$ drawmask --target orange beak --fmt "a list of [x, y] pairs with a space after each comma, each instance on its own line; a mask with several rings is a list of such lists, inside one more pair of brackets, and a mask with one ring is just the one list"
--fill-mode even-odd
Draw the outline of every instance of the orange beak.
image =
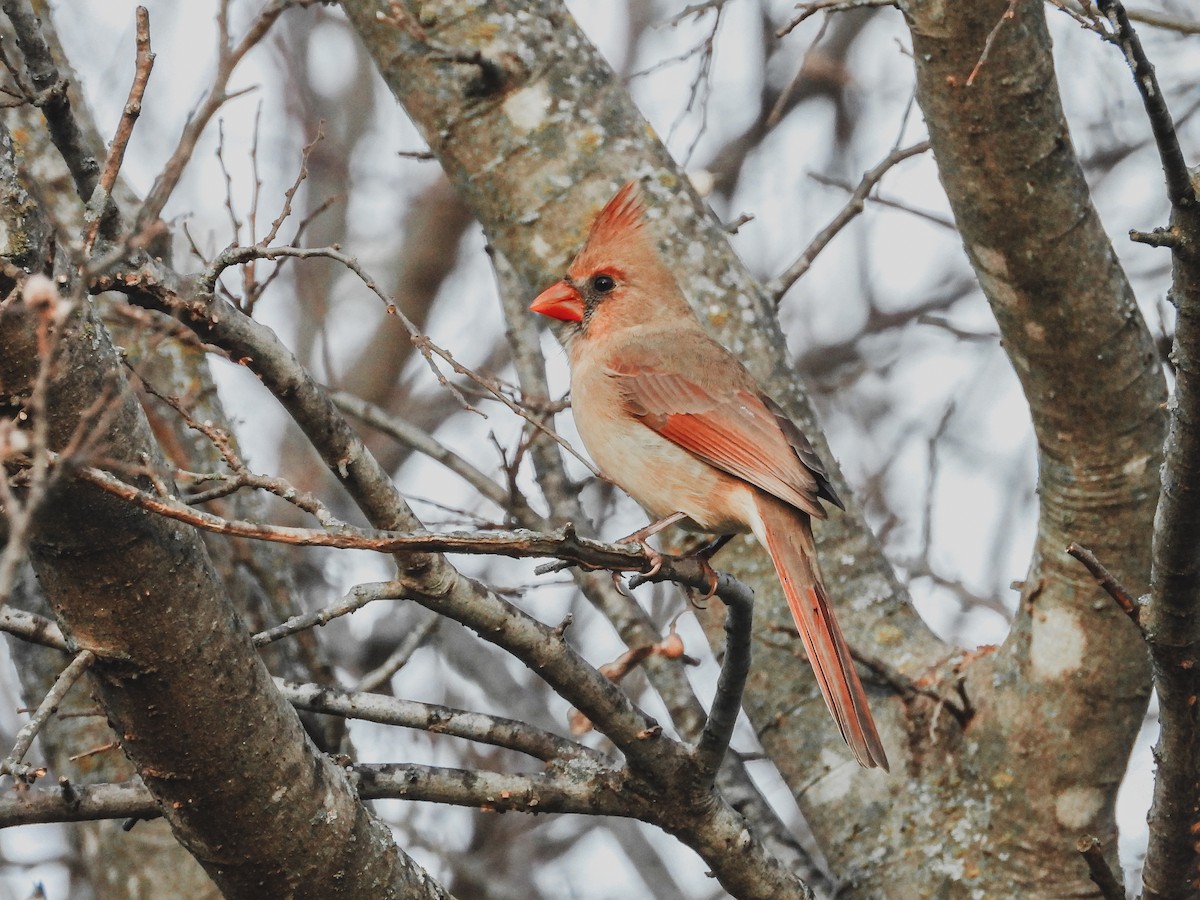
[[532, 311], [560, 320], [578, 322], [582, 321], [585, 309], [584, 302], [578, 291], [566, 281], [560, 281], [544, 291], [534, 300], [530, 307]]

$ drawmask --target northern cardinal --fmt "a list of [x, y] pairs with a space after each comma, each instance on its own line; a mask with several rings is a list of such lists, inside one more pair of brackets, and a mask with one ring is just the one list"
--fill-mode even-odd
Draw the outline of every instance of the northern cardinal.
[[888, 762], [851, 655], [836, 620], [818, 570], [810, 519], [826, 517], [822, 498], [844, 509], [809, 441], [733, 355], [706, 334], [644, 228], [645, 209], [635, 182], [624, 185], [597, 216], [586, 242], [562, 280], [538, 295], [531, 310], [573, 324], [568, 340], [573, 411], [579, 434], [599, 469], [659, 521], [683, 514], [682, 527], [718, 535], [752, 532], [770, 554], [825, 702], [860, 766], [888, 768]]

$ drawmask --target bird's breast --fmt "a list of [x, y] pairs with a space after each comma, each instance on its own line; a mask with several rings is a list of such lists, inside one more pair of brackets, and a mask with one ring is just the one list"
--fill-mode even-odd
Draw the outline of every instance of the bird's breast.
[[753, 486], [718, 469], [663, 437], [625, 409], [616, 388], [601, 372], [593, 379], [585, 369], [572, 379], [572, 404], [577, 428], [584, 445], [602, 473], [633, 497], [656, 520], [681, 512], [692, 521], [681, 524], [694, 530], [715, 534], [743, 533], [749, 531]]

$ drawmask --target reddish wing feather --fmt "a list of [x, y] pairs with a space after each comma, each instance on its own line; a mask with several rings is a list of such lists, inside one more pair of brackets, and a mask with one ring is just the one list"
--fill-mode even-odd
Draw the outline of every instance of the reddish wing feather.
[[814, 517], [825, 518], [825, 512], [818, 499], [819, 485], [816, 475], [801, 461], [771, 413], [756, 394], [741, 389], [718, 398], [682, 375], [639, 368], [609, 373], [618, 380], [628, 411], [664, 437], [711, 464], [758, 487]]

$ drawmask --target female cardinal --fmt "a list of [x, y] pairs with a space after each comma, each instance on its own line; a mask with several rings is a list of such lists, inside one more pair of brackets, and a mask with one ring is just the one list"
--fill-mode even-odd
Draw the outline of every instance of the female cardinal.
[[889, 768], [886, 756], [848, 647], [834, 616], [818, 570], [810, 519], [825, 517], [822, 498], [844, 509], [808, 439], [758, 386], [740, 362], [705, 333], [644, 228], [645, 209], [635, 183], [624, 185], [596, 217], [586, 243], [561, 281], [537, 296], [530, 309], [574, 325], [568, 338], [573, 412], [580, 436], [601, 471], [658, 519], [683, 518], [683, 527], [719, 535], [752, 532], [770, 554], [825, 702], [860, 766]]

